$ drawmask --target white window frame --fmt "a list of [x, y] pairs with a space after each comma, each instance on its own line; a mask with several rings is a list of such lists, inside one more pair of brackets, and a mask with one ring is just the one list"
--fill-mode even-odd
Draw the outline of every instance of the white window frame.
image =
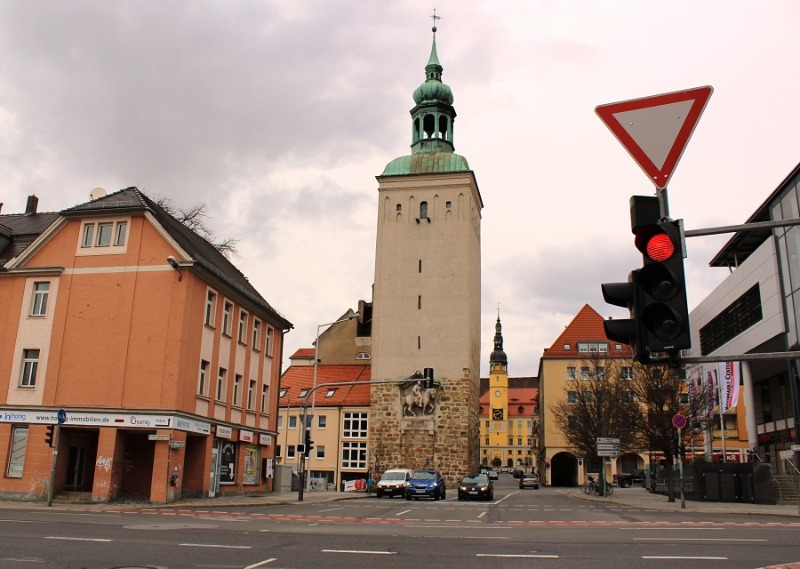
[[232, 405], [236, 407], [241, 407], [242, 383], [244, 377], [240, 374], [234, 374], [233, 395]]
[[572, 381], [577, 379], [577, 370], [576, 366], [567, 366], [566, 369], [566, 378], [568, 381]]
[[37, 281], [33, 283], [31, 299], [31, 305], [30, 316], [39, 317], [46, 316], [47, 310], [47, 304], [49, 297], [50, 285], [50, 281]]
[[368, 432], [368, 413], [348, 412], [344, 412], [342, 435], [345, 438], [361, 438], [366, 439]]
[[207, 292], [205, 308], [205, 319], [204, 324], [210, 327], [214, 327], [215, 319], [217, 297], [217, 293], [210, 289], [208, 289]]
[[327, 428], [327, 416], [325, 415], [318, 415], [317, 422], [317, 428], [319, 429], [323, 429]]
[[297, 427], [298, 421], [298, 417], [295, 415], [290, 415], [288, 418], [288, 428], [291, 429], [296, 429]]
[[229, 301], [225, 299], [223, 306], [223, 319], [222, 334], [231, 337], [232, 320], [234, 305]]
[[256, 351], [260, 351], [261, 329], [261, 322], [258, 318], [254, 318], [252, 334], [252, 349]]
[[315, 445], [316, 453], [316, 459], [324, 459], [325, 457], [325, 445]]
[[366, 470], [367, 461], [366, 457], [367, 451], [367, 445], [366, 441], [343, 441], [342, 445], [341, 468], [346, 469]]
[[224, 402], [225, 398], [227, 371], [225, 368], [219, 367], [218, 373], [216, 389], [215, 393], [217, 401]]
[[267, 326], [266, 331], [266, 337], [265, 356], [272, 357], [273, 353], [274, 330], [271, 326]]
[[110, 219], [106, 218], [101, 220], [96, 219], [82, 222], [78, 251], [78, 255], [96, 255], [114, 253], [118, 254], [126, 251], [127, 246], [129, 219]]
[[239, 316], [237, 335], [237, 341], [242, 344], [246, 345], [247, 337], [247, 322], [249, 315], [246, 311], [240, 309]]
[[291, 459], [295, 458], [296, 454], [295, 452], [296, 448], [295, 445], [289, 445], [287, 449], [287, 459]]
[[620, 378], [627, 381], [631, 381], [633, 378], [633, 366], [621, 366], [620, 371]]
[[248, 388], [247, 405], [247, 409], [251, 411], [254, 410], [255, 400], [255, 394], [257, 383], [253, 378], [249, 380]]
[[39, 349], [33, 348], [23, 349], [23, 356], [21, 370], [21, 374], [19, 386], [26, 388], [35, 388], [36, 385], [41, 353]]
[[261, 414], [268, 414], [268, 409], [267, 407], [269, 402], [268, 399], [269, 387], [267, 384], [263, 384], [261, 389], [261, 393], [260, 397], [261, 399]]
[[23, 478], [24, 464], [29, 433], [29, 426], [13, 426], [10, 441], [10, 449], [6, 469], [5, 476], [9, 478]]
[[200, 365], [198, 381], [198, 388], [197, 393], [201, 396], [206, 396], [206, 390], [208, 383], [208, 371], [211, 363], [205, 360], [201, 360]]

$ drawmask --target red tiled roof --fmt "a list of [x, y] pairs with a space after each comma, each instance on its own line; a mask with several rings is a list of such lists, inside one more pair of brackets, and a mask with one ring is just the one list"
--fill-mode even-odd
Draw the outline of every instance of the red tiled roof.
[[[315, 406], [319, 407], [336, 406], [369, 406], [371, 389], [369, 384], [363, 385], [348, 385], [325, 387], [316, 390]], [[290, 366], [281, 377], [281, 391], [286, 390], [285, 396], [279, 398], [279, 406], [283, 408], [288, 407], [302, 407], [305, 401], [305, 397], [299, 397], [300, 391], [311, 389], [314, 384], [314, 366], [307, 365], [303, 366]], [[316, 385], [331, 383], [352, 382], [367, 382], [371, 380], [371, 365], [317, 365]], [[331, 396], [327, 396], [330, 390], [334, 390]], [[309, 407], [311, 401], [309, 396]]]
[[[535, 411], [535, 402], [538, 392], [538, 388], [520, 388], [508, 387], [508, 412], [509, 418], [516, 417], [530, 417]], [[490, 393], [487, 391], [480, 396], [480, 414], [481, 418], [488, 418], [490, 403]], [[523, 411], [519, 413], [519, 407], [523, 407]]]
[[309, 359], [313, 360], [315, 353], [315, 348], [298, 348], [290, 357], [290, 359]]
[[[622, 343], [622, 350], [618, 351], [614, 348], [618, 343], [606, 337], [603, 325], [604, 318], [590, 306], [586, 303], [572, 321], [559, 336], [550, 348], [546, 350], [542, 356], [543, 359], [572, 358], [582, 357], [577, 348], [578, 342], [604, 341], [609, 343], [608, 357], [619, 357], [630, 358], [632, 354], [630, 347]], [[569, 349], [564, 349], [565, 345], [569, 345]]]

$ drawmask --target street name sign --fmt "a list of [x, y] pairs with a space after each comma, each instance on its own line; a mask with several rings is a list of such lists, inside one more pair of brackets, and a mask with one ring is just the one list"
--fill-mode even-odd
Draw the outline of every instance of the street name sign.
[[659, 190], [665, 189], [713, 91], [711, 85], [697, 88], [597, 106], [595, 112], [611, 131]]

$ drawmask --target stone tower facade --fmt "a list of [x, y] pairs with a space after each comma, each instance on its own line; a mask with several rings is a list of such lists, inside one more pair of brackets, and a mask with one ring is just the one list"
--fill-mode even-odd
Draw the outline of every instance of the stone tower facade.
[[[413, 94], [411, 154], [392, 160], [378, 178], [379, 199], [372, 323], [372, 380], [395, 382], [373, 385], [369, 421], [368, 463], [380, 471], [401, 465], [417, 469], [428, 466], [440, 470], [451, 486], [461, 476], [479, 467], [480, 280], [481, 276], [480, 225], [483, 204], [475, 177], [464, 158], [454, 153], [453, 132], [455, 113], [451, 88], [441, 81], [442, 67], [437, 58], [435, 28], [425, 81]], [[426, 386], [421, 372], [432, 368], [435, 386]]]

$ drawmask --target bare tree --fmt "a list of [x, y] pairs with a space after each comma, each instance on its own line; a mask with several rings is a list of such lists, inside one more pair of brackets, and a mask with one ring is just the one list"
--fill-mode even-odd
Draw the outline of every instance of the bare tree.
[[581, 362], [580, 368], [575, 370], [576, 378], [565, 387], [565, 397], [551, 406], [556, 425], [576, 454], [591, 460], [597, 457], [596, 438], [601, 437], [611, 437], [620, 439], [620, 447], [626, 451], [639, 451], [641, 440], [636, 433], [636, 427], [641, 421], [641, 408], [636, 402], [630, 381], [626, 379], [622, 369], [630, 369], [630, 361], [609, 358], [599, 354]]
[[207, 204], [203, 202], [194, 205], [188, 208], [175, 208], [170, 199], [161, 196], [155, 198], [155, 203], [184, 225], [205, 239], [210, 243], [222, 254], [227, 258], [233, 257], [238, 258], [238, 251], [237, 247], [239, 240], [231, 237], [225, 238], [220, 241], [217, 241], [213, 232], [208, 224], [208, 208]]
[[683, 445], [683, 441], [678, 442], [676, 429], [671, 422], [677, 413], [688, 414], [690, 409], [681, 396], [687, 392], [686, 383], [675, 370], [667, 366], [655, 365], [636, 365], [632, 385], [643, 411], [636, 431], [640, 439], [639, 444], [644, 448], [662, 453], [666, 461], [666, 472], [669, 501], [674, 501], [672, 468], [673, 460], [679, 453], [679, 444]]

